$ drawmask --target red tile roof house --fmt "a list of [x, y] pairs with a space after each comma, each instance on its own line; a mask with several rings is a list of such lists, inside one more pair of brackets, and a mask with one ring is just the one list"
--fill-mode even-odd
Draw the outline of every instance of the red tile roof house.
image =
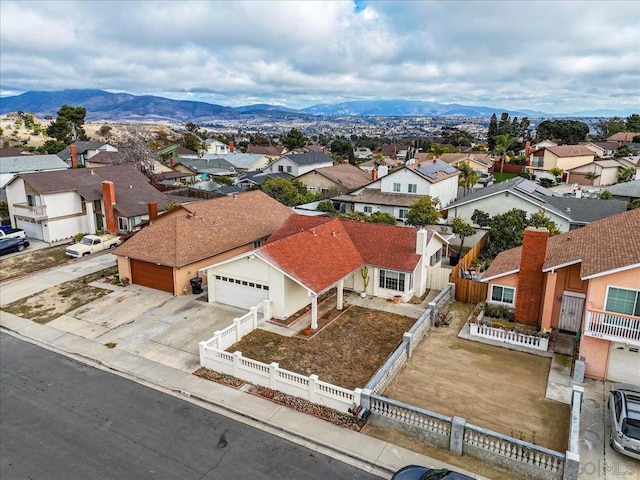
[[[436, 231], [327, 218], [294, 215], [289, 217], [281, 229], [275, 232], [263, 247], [201, 269], [208, 277], [208, 302], [218, 302], [248, 309], [265, 300], [271, 300], [271, 315], [279, 320], [287, 318], [311, 303], [312, 328], [317, 328], [317, 296], [337, 287], [337, 308], [342, 309], [344, 289], [362, 292], [378, 297], [391, 298], [398, 296], [405, 302], [416, 296], [422, 296], [428, 287], [429, 269], [440, 267], [443, 248], [447, 243]], [[364, 274], [369, 280], [365, 289]]]
[[290, 208], [283, 205], [262, 192], [257, 190], [188, 204], [151, 219], [150, 223], [114, 251], [118, 258], [119, 276], [128, 278], [133, 283], [180, 295], [190, 290], [190, 279], [198, 276], [198, 270], [213, 263], [250, 251], [261, 244], [282, 225], [292, 212]]
[[487, 302], [515, 306], [516, 322], [532, 325], [540, 324], [543, 329], [555, 328], [571, 332], [581, 332], [579, 355], [586, 361], [586, 377], [640, 384], [640, 208], [592, 222], [582, 228], [551, 237], [545, 229], [526, 229], [523, 246], [499, 253], [481, 280], [489, 284]]

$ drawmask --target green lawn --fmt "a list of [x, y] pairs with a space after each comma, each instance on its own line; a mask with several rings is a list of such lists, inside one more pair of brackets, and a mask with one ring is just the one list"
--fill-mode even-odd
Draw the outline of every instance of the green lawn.
[[517, 177], [518, 175], [514, 173], [494, 173], [494, 183], [502, 182], [503, 181], [512, 178]]

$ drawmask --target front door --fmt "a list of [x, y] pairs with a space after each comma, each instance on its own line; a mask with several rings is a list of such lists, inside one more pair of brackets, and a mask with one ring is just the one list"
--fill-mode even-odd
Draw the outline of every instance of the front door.
[[570, 332], [576, 332], [580, 329], [584, 303], [585, 299], [583, 294], [579, 294], [571, 292], [563, 292], [559, 322], [559, 330], [562, 330]]

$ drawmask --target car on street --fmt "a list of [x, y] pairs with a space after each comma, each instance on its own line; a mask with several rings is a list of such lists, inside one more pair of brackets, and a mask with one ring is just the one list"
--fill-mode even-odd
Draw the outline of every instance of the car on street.
[[478, 179], [478, 183], [482, 185], [487, 186], [493, 183], [494, 179], [493, 175], [491, 173], [487, 172], [488, 173], [482, 173], [480, 174]]
[[25, 250], [30, 245], [28, 240], [21, 238], [2, 238], [0, 241], [0, 255], [5, 255], [14, 252], [20, 252]]
[[610, 444], [614, 449], [620, 453], [636, 459], [640, 460], [640, 386], [636, 386], [627, 384], [614, 384], [610, 390], [609, 405], [611, 424]]
[[393, 475], [391, 480], [473, 480], [472, 477], [456, 472], [445, 469], [433, 469], [426, 467], [414, 465], [409, 465], [400, 469]]

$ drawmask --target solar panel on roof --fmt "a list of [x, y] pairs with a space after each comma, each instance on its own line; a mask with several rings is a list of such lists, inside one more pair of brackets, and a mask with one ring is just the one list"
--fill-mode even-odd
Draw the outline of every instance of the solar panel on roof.
[[421, 173], [432, 178], [436, 178], [436, 174], [439, 172], [450, 174], [454, 173], [458, 170], [456, 168], [442, 162], [438, 162], [430, 164], [421, 166], [417, 169]]
[[517, 185], [517, 188], [527, 193], [532, 193], [536, 191], [538, 186], [536, 183], [526, 180]]

